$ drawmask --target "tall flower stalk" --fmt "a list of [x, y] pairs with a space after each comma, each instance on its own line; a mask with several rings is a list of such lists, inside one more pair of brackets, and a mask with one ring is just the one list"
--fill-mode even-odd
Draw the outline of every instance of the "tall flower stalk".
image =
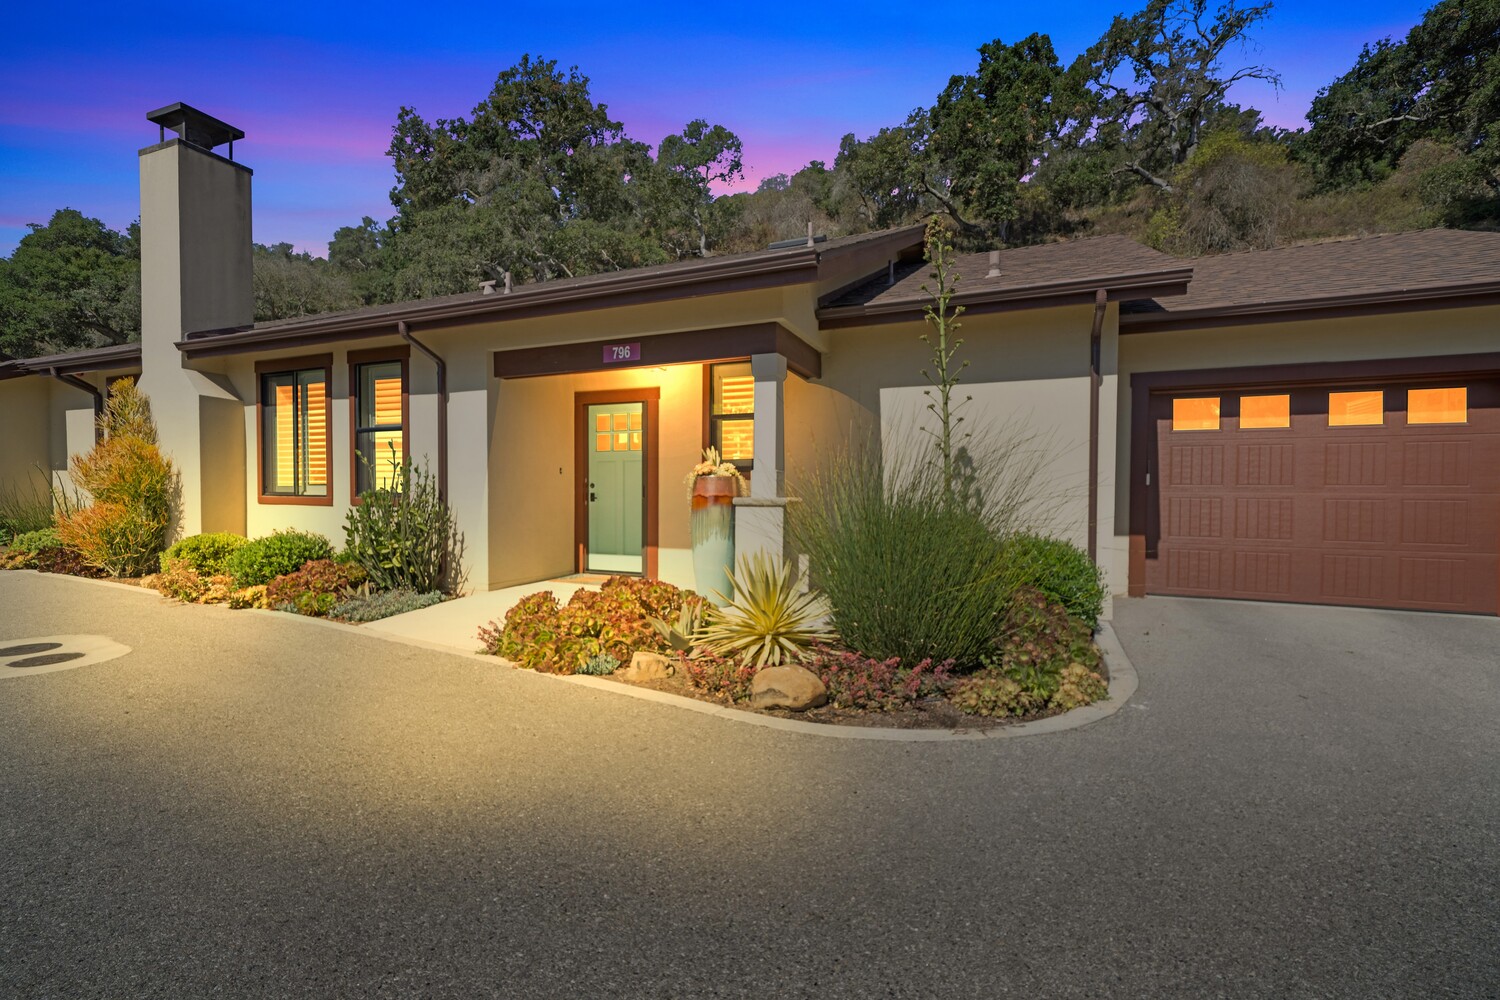
[[921, 288], [932, 300], [923, 310], [929, 329], [921, 335], [921, 340], [932, 348], [930, 369], [923, 369], [922, 374], [934, 388], [923, 391], [928, 398], [927, 409], [937, 417], [937, 429], [923, 427], [924, 431], [933, 437], [941, 470], [944, 497], [954, 499], [957, 474], [955, 452], [969, 436], [969, 432], [958, 433], [964, 418], [956, 412], [973, 399], [971, 395], [954, 403], [954, 390], [969, 362], [956, 360], [964, 341], [956, 335], [961, 325], [958, 318], [964, 311], [964, 307], [951, 305], [959, 278], [952, 270], [953, 247], [941, 222], [935, 217], [929, 220], [925, 235], [926, 254], [935, 288], [925, 284]]

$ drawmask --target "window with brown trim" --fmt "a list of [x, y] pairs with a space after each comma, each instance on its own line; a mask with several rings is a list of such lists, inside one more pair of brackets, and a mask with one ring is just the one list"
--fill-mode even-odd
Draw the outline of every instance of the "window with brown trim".
[[329, 365], [321, 358], [257, 364], [258, 398], [259, 493], [263, 502], [330, 504]]
[[752, 470], [754, 454], [754, 379], [749, 361], [710, 365], [709, 370], [708, 415], [709, 444], [718, 450], [722, 460], [733, 463], [742, 470]]
[[406, 434], [407, 364], [404, 358], [355, 363], [352, 367], [353, 425], [355, 463], [354, 478], [356, 495], [372, 489], [399, 489], [402, 481], [401, 471], [407, 457]]
[[1180, 397], [1172, 400], [1172, 431], [1190, 431], [1219, 430], [1221, 418], [1221, 398], [1217, 396], [1210, 397]]

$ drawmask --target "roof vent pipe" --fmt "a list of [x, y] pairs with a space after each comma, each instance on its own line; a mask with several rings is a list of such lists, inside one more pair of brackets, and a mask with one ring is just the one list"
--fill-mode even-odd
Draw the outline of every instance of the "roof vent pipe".
[[814, 224], [812, 220], [809, 220], [807, 226], [807, 240], [806, 244], [809, 248], [815, 245], [814, 230]]
[[1000, 265], [1000, 252], [992, 249], [989, 253], [989, 269], [986, 277], [991, 278], [996, 278], [1001, 276]]
[[513, 286], [511, 271], [507, 270], [503, 272], [504, 294], [511, 294]]
[[487, 280], [479, 283], [480, 289], [482, 295], [495, 295], [497, 282], [496, 280]]

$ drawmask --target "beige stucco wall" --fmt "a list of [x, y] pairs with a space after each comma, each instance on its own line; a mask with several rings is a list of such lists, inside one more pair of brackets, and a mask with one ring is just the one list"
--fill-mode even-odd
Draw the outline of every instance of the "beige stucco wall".
[[[1113, 550], [1123, 553], [1128, 543], [1131, 393], [1129, 377], [1135, 373], [1200, 369], [1421, 357], [1493, 352], [1500, 348], [1500, 305], [1263, 324], [1156, 333], [1129, 333], [1119, 338], [1120, 388], [1115, 402]], [[1123, 566], [1111, 575], [1117, 593], [1125, 592]]]
[[45, 472], [49, 467], [50, 411], [51, 405], [50, 380], [30, 376], [0, 381], [0, 490], [17, 489], [24, 494], [34, 488], [45, 489]]
[[698, 458], [702, 441], [703, 366], [695, 364], [510, 380], [496, 382], [496, 405], [488, 466], [490, 499], [489, 587], [496, 588], [569, 574], [576, 571], [574, 509], [578, 486], [575, 475], [575, 393], [659, 387], [658, 572], [661, 579], [690, 589], [693, 585], [687, 498], [683, 479]]
[[[972, 434], [969, 444], [976, 453], [995, 448], [1012, 449], [1012, 474], [1024, 475], [1029, 466], [1036, 470], [1028, 519], [1039, 529], [1086, 545], [1089, 381], [1088, 374], [1092, 305], [965, 316], [961, 319], [959, 359], [969, 361], [953, 400], [974, 399], [957, 412], [966, 419], [961, 429]], [[823, 376], [816, 384], [800, 385], [789, 379], [787, 399], [789, 493], [796, 494], [798, 478], [816, 469], [827, 443], [865, 439], [878, 430], [888, 454], [903, 449], [930, 447], [921, 428], [932, 424], [922, 369], [929, 368], [930, 348], [919, 339], [926, 328], [920, 321], [832, 331], [832, 348], [824, 357]], [[1101, 424], [1109, 441], [1113, 432], [1113, 349], [1117, 310], [1111, 305], [1106, 314]], [[1101, 523], [1113, 523], [1107, 490], [1101, 496]]]

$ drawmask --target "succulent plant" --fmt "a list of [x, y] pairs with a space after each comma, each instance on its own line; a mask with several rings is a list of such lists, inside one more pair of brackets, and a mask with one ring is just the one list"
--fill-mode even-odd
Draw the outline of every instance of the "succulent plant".
[[834, 634], [826, 624], [826, 610], [821, 593], [800, 587], [801, 582], [789, 563], [759, 552], [740, 559], [731, 579], [732, 598], [718, 593], [724, 606], [706, 611], [704, 623], [693, 636], [694, 643], [712, 654], [759, 667], [806, 660], [813, 645], [833, 642]]
[[580, 666], [576, 672], [585, 675], [601, 676], [613, 673], [620, 665], [620, 660], [608, 653], [600, 653], [591, 657]]

